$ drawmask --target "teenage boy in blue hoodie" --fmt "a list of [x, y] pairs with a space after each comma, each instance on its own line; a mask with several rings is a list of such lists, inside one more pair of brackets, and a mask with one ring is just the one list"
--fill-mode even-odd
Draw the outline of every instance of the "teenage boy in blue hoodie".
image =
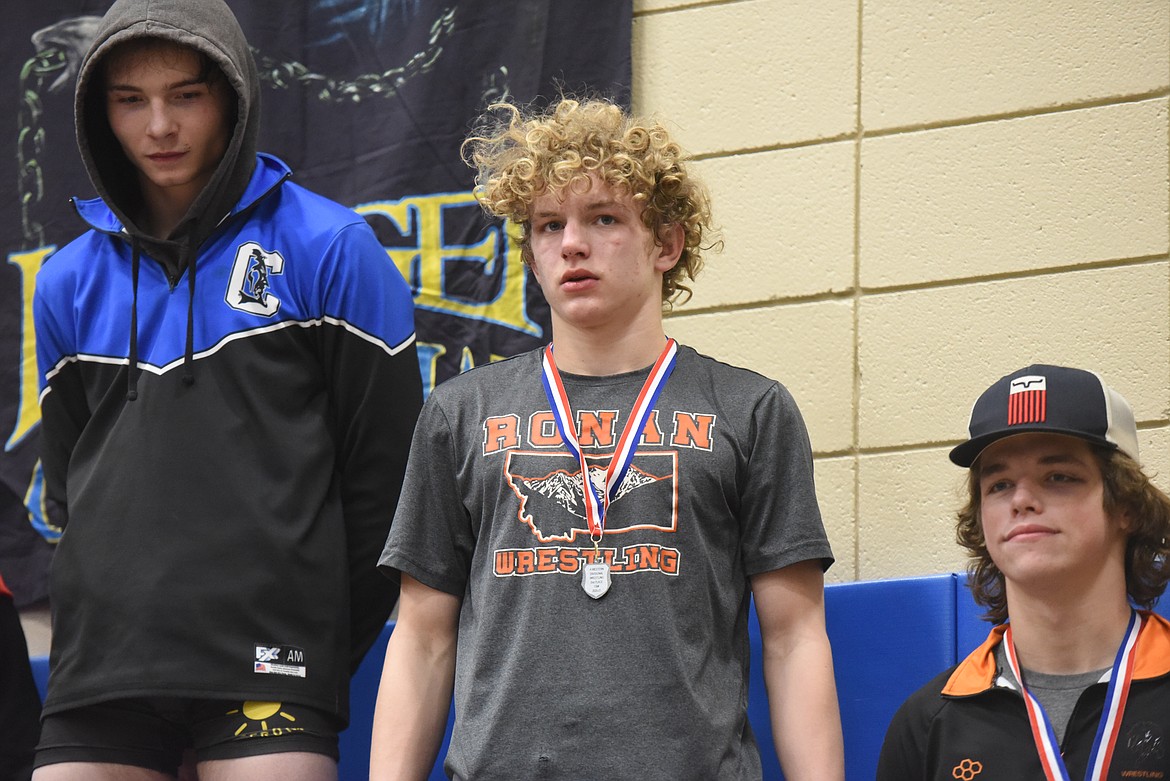
[[395, 506], [421, 394], [410, 291], [369, 228], [355, 212], [293, 184], [284, 162], [256, 152], [260, 82], [240, 25], [222, 0], [120, 0], [109, 9], [80, 70], [76, 93], [76, 124], [81, 155], [100, 198], [75, 203], [90, 230], [48, 260], [38, 278], [34, 310], [42, 387], [44, 465], [48, 488], [69, 513], [52, 572], [53, 648], [36, 779], [172, 779], [185, 753], [204, 779], [328, 779], [336, 776], [337, 732], [347, 723], [349, 675], [379, 632], [397, 597], [374, 567]]

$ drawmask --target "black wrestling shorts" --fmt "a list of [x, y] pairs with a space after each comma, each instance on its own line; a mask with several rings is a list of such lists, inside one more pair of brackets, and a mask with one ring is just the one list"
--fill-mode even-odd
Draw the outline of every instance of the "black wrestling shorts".
[[195, 762], [238, 758], [286, 752], [312, 752], [338, 759], [338, 732], [343, 726], [336, 717], [311, 707], [288, 703], [151, 697], [113, 700], [44, 716], [36, 758], [36, 767], [64, 762], [98, 762], [131, 765], [174, 775], [183, 761], [185, 752], [193, 751]]

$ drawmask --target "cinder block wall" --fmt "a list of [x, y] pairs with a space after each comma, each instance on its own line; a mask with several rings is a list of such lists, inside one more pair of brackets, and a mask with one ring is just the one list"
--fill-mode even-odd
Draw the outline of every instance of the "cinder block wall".
[[1164, 490], [1170, 489], [1170, 8], [1166, 0], [984, 0], [975, 3], [916, 0], [634, 0], [634, 110], [659, 114], [673, 126], [711, 188], [726, 244], [699, 279], [694, 298], [669, 317], [668, 332], [707, 354], [756, 369], [785, 383], [803, 408], [816, 456], [818, 492], [838, 561], [828, 578], [837, 582], [960, 570], [965, 560], [953, 540], [953, 511], [960, 505], [963, 471], [949, 464], [946, 451], [963, 437], [970, 403], [993, 379], [1034, 361], [1095, 368], [1130, 400], [1138, 417], [1143, 461]]

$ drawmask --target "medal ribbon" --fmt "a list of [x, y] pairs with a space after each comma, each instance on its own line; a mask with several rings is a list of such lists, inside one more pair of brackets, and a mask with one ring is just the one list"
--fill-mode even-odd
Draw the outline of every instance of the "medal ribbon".
[[587, 524], [595, 545], [602, 537], [608, 505], [614, 499], [633, 458], [637, 443], [661, 391], [674, 368], [678, 347], [675, 339], [668, 339], [666, 345], [651, 370], [640, 391], [618, 441], [614, 454], [606, 471], [604, 492], [599, 491], [590, 478], [588, 465], [577, 438], [577, 431], [570, 404], [554, 359], [552, 344], [548, 345], [544, 353], [542, 381], [559, 432], [566, 448], [580, 463]]
[[[1137, 612], [1131, 610], [1130, 621], [1113, 664], [1101, 720], [1092, 747], [1085, 777], [1086, 781], [1100, 781], [1106, 778], [1117, 738], [1132, 679], [1135, 659], [1134, 647], [1145, 618], [1140, 619]], [[1010, 623], [1004, 637], [1006, 655], [1012, 672], [1021, 686], [1034, 739], [1047, 781], [1069, 781], [1069, 775], [1057, 745], [1054, 732], [1041, 704], [1027, 690], [1016, 658]]]

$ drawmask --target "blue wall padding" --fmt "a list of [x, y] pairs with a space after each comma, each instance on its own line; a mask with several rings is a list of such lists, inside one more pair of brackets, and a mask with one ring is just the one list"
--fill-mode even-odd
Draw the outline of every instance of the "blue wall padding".
[[[827, 627], [832, 647], [846, 752], [846, 779], [873, 779], [881, 743], [892, 715], [905, 698], [934, 675], [952, 665], [985, 639], [990, 625], [980, 619], [983, 610], [975, 604], [965, 584], [965, 575], [948, 574], [923, 577], [836, 584], [825, 587]], [[369, 744], [374, 705], [388, 638], [394, 626], [389, 622], [355, 676], [351, 688], [351, 725], [341, 736], [340, 781], [367, 781]], [[762, 671], [760, 630], [753, 607], [748, 628], [752, 654], [748, 712], [763, 757], [764, 777], [770, 781], [783, 779], [775, 753]], [[43, 696], [48, 675], [48, 657], [32, 658], [34, 676]], [[430, 781], [443, 781], [442, 758], [448, 749], [453, 713]], [[1158, 612], [1170, 619], [1170, 604], [1159, 604]]]

